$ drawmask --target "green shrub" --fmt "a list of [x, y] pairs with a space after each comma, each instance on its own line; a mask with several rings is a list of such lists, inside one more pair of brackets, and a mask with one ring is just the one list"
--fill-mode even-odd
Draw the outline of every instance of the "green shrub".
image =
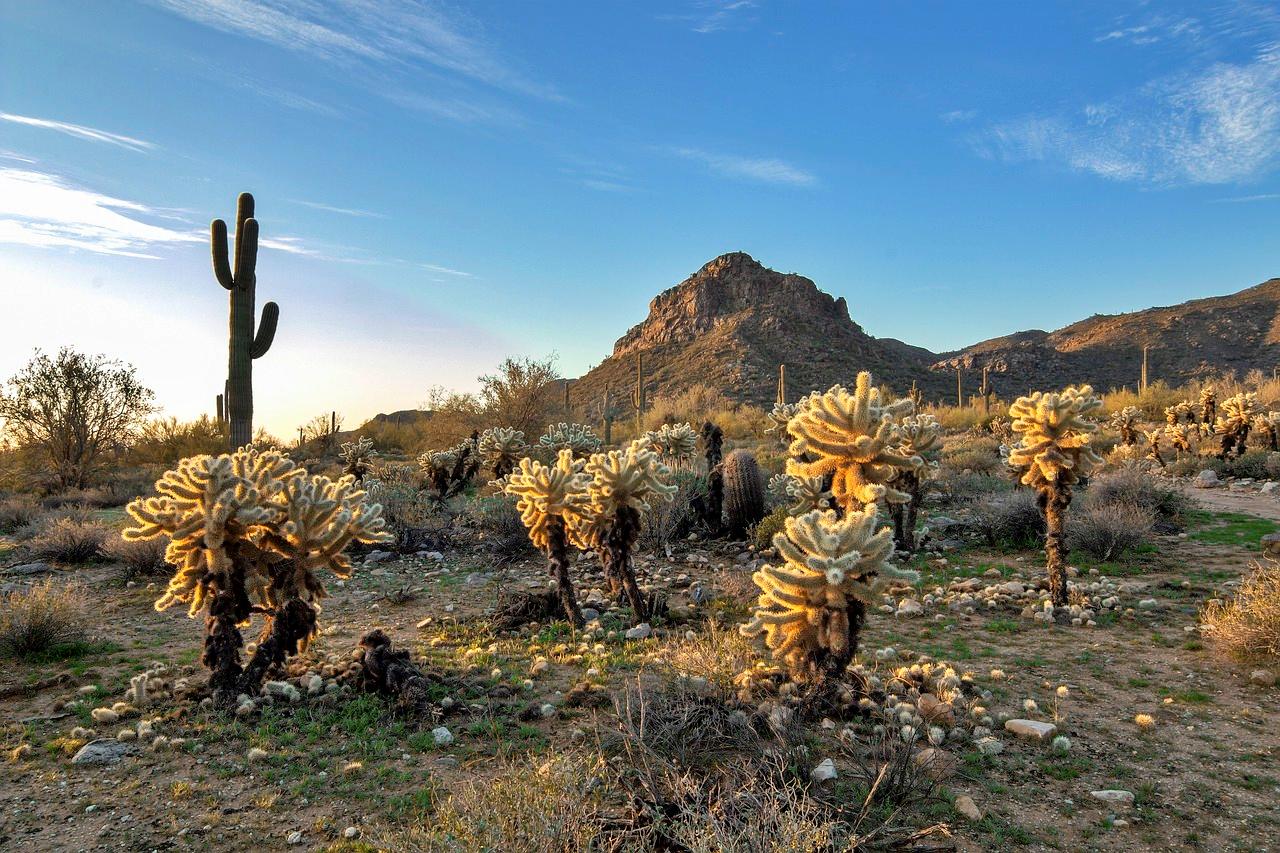
[[1225, 470], [1228, 475], [1241, 478], [1266, 479], [1271, 477], [1271, 471], [1280, 466], [1280, 462], [1273, 461], [1273, 457], [1280, 458], [1280, 454], [1274, 453], [1267, 450], [1251, 450], [1241, 456], [1227, 460]]
[[772, 547], [773, 537], [784, 530], [788, 514], [786, 506], [779, 506], [767, 515], [751, 529], [749, 539], [758, 552]]

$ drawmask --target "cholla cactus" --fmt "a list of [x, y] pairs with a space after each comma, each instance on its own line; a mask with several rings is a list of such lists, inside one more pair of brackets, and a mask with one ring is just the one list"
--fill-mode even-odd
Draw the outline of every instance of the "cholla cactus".
[[1188, 423], [1194, 423], [1195, 419], [1194, 409], [1191, 403], [1186, 401], [1180, 401], [1164, 409], [1165, 418], [1168, 425], [1175, 426], [1184, 421]]
[[890, 508], [894, 523], [895, 543], [897, 549], [912, 552], [916, 547], [915, 531], [919, 510], [924, 498], [924, 481], [932, 467], [936, 467], [936, 463], [928, 461], [940, 448], [942, 427], [932, 414], [917, 414], [904, 417], [899, 423], [898, 443], [894, 451], [901, 457], [921, 460], [919, 465], [898, 469], [892, 485], [909, 496], [908, 502], [892, 504]]
[[699, 435], [689, 423], [663, 424], [658, 430], [646, 432], [642, 437], [643, 442], [661, 458], [663, 462], [669, 465], [686, 465], [692, 461], [697, 452]]
[[789, 443], [790, 439], [788, 433], [787, 426], [790, 420], [805, 403], [808, 398], [806, 397], [792, 404], [776, 402], [770, 412], [766, 415], [769, 425], [765, 430], [766, 433], [777, 435], [784, 444]]
[[507, 427], [494, 427], [486, 430], [479, 436], [478, 449], [481, 458], [491, 467], [495, 479], [501, 479], [511, 472], [520, 459], [524, 456], [528, 449], [523, 431]]
[[540, 446], [556, 454], [563, 449], [569, 449], [576, 458], [584, 458], [600, 449], [601, 441], [589, 426], [573, 423], [562, 423], [548, 425], [547, 431], [539, 438]]
[[1207, 386], [1202, 388], [1199, 395], [1200, 415], [1201, 423], [1211, 426], [1216, 422], [1216, 402], [1217, 401], [1216, 390], [1211, 386]]
[[640, 592], [631, 562], [631, 551], [640, 532], [643, 513], [648, 512], [655, 501], [669, 502], [678, 489], [667, 482], [672, 471], [659, 460], [658, 456], [641, 437], [623, 449], [594, 454], [586, 463], [588, 507], [571, 525], [571, 533], [580, 547], [595, 549], [600, 554], [606, 574], [615, 593], [621, 588], [632, 606], [633, 618], [636, 622], [646, 621], [652, 613], [652, 603]]
[[356, 482], [362, 483], [372, 464], [372, 460], [377, 454], [372, 441], [368, 436], [361, 436], [357, 441], [341, 443], [339, 455], [344, 464], [343, 472], [354, 477]]
[[1120, 434], [1122, 444], [1129, 446], [1136, 445], [1142, 411], [1133, 406], [1127, 406], [1113, 414], [1110, 420], [1110, 425], [1117, 430]]
[[583, 515], [589, 511], [588, 485], [591, 478], [583, 470], [586, 462], [574, 459], [572, 451], [566, 448], [559, 451], [553, 464], [547, 465], [527, 457], [505, 477], [503, 492], [518, 497], [517, 506], [533, 544], [544, 552], [566, 616], [578, 627], [584, 623], [569, 573], [569, 528], [583, 525]]
[[1166, 467], [1165, 461], [1161, 453], [1159, 442], [1163, 434], [1162, 428], [1149, 431], [1143, 431], [1143, 435], [1148, 443], [1148, 449], [1145, 458], [1155, 462], [1162, 468]]
[[890, 503], [907, 502], [910, 496], [888, 485], [899, 469], [918, 466], [922, 461], [917, 457], [906, 457], [892, 450], [899, 440], [895, 419], [911, 409], [911, 400], [904, 399], [891, 403], [882, 403], [879, 390], [872, 387], [870, 373], [860, 372], [852, 394], [838, 384], [823, 394], [813, 394], [801, 401], [799, 409], [788, 423], [788, 432], [792, 437], [786, 469], [788, 474], [797, 477], [833, 477], [832, 490], [835, 499], [846, 512], [884, 499]]
[[474, 431], [471, 437], [448, 449], [423, 453], [418, 458], [419, 467], [424, 471], [433, 491], [435, 500], [442, 502], [460, 493], [471, 481], [479, 469], [481, 461], [478, 445], [479, 433]]
[[816, 477], [803, 478], [786, 475], [778, 475], [785, 477], [783, 492], [792, 501], [787, 511], [790, 516], [799, 516], [815, 510], [824, 510], [829, 508], [833, 499], [831, 491], [826, 488], [824, 479]]
[[766, 487], [766, 492], [774, 504], [778, 504], [787, 500], [789, 496], [787, 488], [792, 479], [784, 473], [778, 473], [771, 476], [767, 482]]
[[1254, 427], [1266, 436], [1269, 450], [1273, 452], [1280, 451], [1280, 412], [1274, 411], [1259, 413], [1254, 420]]
[[1174, 449], [1180, 454], [1184, 452], [1193, 452], [1191, 441], [1192, 437], [1195, 433], [1192, 429], [1182, 423], [1173, 425], [1166, 425], [1164, 429], [1165, 435]]
[[[341, 578], [348, 578], [352, 564], [343, 551], [353, 541], [368, 543], [388, 541], [380, 505], [368, 503], [351, 476], [335, 480], [308, 473], [277, 452], [260, 453], [247, 447], [229, 455], [188, 457], [156, 481], [157, 497], [135, 499], [125, 508], [137, 524], [123, 531], [124, 539], [134, 541], [169, 536], [165, 559], [178, 569], [154, 607], [161, 611], [181, 602], [192, 617], [207, 611], [203, 662], [213, 673], [211, 681], [218, 702], [228, 702], [242, 692], [256, 694], [269, 668], [305, 647], [316, 631], [317, 601], [326, 594], [317, 572], [324, 569]], [[248, 622], [253, 611], [267, 614], [267, 624], [248, 668], [241, 669], [240, 652], [243, 643], [238, 626]]]
[[890, 577], [915, 581], [916, 573], [897, 569], [888, 562], [893, 548], [890, 528], [876, 529], [876, 511], [873, 505], [838, 518], [834, 511], [814, 511], [785, 520], [785, 533], [776, 534], [773, 543], [786, 563], [780, 567], [765, 565], [752, 576], [761, 591], [751, 620], [739, 628], [746, 637], [763, 634], [774, 659], [787, 665], [796, 680], [819, 679], [841, 675], [853, 658], [868, 604], [879, 604], [881, 589]]
[[1015, 400], [1010, 409], [1013, 430], [1022, 437], [1010, 451], [1009, 464], [1022, 471], [1021, 482], [1039, 492], [1039, 504], [1046, 521], [1046, 552], [1051, 594], [1055, 606], [1067, 605], [1066, 550], [1063, 538], [1064, 515], [1072, 497], [1071, 487], [1103, 461], [1091, 447], [1091, 434], [1097, 427], [1083, 416], [1102, 407], [1102, 401], [1095, 396], [1091, 387], [1069, 387], [1060, 393], [1037, 393]]
[[1240, 392], [1222, 402], [1220, 414], [1214, 423], [1214, 434], [1219, 437], [1221, 443], [1218, 458], [1225, 460], [1234, 448], [1239, 456], [1245, 452], [1248, 435], [1258, 408], [1257, 394], [1250, 392]]

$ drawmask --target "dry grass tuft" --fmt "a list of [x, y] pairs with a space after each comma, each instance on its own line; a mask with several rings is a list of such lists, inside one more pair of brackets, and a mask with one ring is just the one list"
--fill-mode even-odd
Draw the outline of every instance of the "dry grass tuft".
[[1149, 539], [1155, 523], [1155, 514], [1149, 509], [1136, 504], [1116, 502], [1088, 506], [1070, 518], [1067, 527], [1067, 541], [1071, 550], [1080, 550], [1101, 561], [1113, 560], [1145, 544]]
[[26, 496], [17, 496], [0, 499], [0, 534], [14, 534], [24, 527], [34, 523], [41, 513], [41, 509], [34, 500]]
[[1227, 601], [1211, 602], [1201, 614], [1202, 632], [1235, 658], [1245, 660], [1280, 657], [1280, 562], [1268, 560], [1254, 565], [1253, 571], [1244, 578], [1235, 596]]
[[65, 516], [51, 519], [40, 524], [36, 533], [27, 544], [34, 558], [66, 564], [76, 564], [89, 562], [98, 558], [100, 549], [107, 539], [109, 531], [98, 523]]
[[12, 591], [0, 599], [0, 655], [11, 657], [27, 656], [47, 651], [61, 645], [82, 641], [86, 635], [84, 624], [88, 616], [89, 598], [81, 585], [60, 583], [51, 577], [26, 590]]
[[126, 580], [142, 577], [168, 575], [173, 568], [165, 561], [165, 553], [168, 542], [167, 537], [145, 540], [127, 541], [119, 537], [109, 537], [99, 550], [100, 555], [106, 559], [121, 564], [124, 569], [123, 575]]

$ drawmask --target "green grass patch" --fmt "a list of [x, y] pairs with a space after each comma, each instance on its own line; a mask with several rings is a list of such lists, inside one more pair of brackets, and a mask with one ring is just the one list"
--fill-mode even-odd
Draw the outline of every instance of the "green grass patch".
[[1260, 550], [1260, 540], [1262, 536], [1276, 532], [1279, 526], [1273, 521], [1242, 513], [1194, 511], [1188, 514], [1192, 526], [1188, 536], [1196, 541], [1212, 544], [1233, 545], [1256, 551]]

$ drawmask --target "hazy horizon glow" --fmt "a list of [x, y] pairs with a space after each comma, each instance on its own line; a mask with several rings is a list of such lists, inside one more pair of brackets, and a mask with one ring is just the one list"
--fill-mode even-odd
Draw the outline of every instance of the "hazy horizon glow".
[[966, 8], [936, 1], [897, 10], [756, 0], [662, 0], [655, 4], [475, 4], [467, 10], [426, 1], [162, 0], [105, 5], [75, 0], [0, 8], [0, 277], [10, 310], [0, 348], [0, 379], [14, 373], [38, 347], [51, 352], [64, 345], [132, 362], [170, 416], [209, 414], [226, 372], [226, 295], [211, 275], [207, 222], [233, 218], [237, 192], [254, 192], [263, 235], [257, 300], [282, 306], [274, 348], [254, 365], [256, 423], [285, 438], [313, 415], [337, 409], [351, 426], [375, 414], [420, 405], [433, 385], [469, 390], [505, 356], [558, 354], [563, 373], [576, 376], [608, 355], [615, 339], [644, 317], [649, 300], [722, 252], [740, 250], [848, 300], [852, 317], [870, 333], [942, 351], [1027, 328], [1053, 329], [1095, 313], [1113, 313], [1236, 291], [1275, 276], [1280, 237], [1280, 11], [1244, 0], [1203, 3], [1090, 2]]

